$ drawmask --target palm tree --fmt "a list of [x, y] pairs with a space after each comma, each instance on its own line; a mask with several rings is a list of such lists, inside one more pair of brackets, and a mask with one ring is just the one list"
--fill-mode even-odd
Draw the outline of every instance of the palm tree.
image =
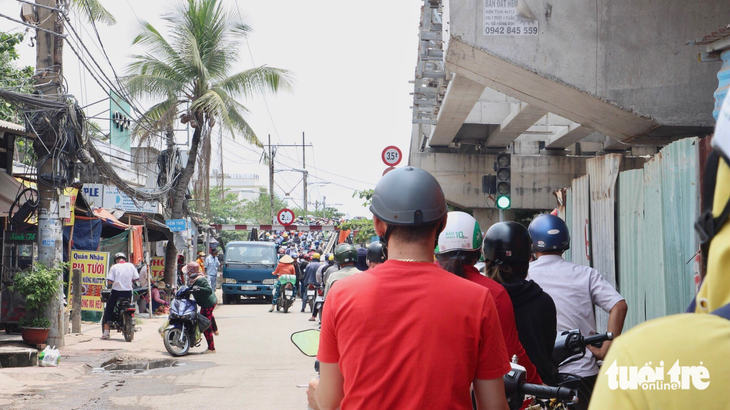
[[[128, 66], [129, 74], [126, 80], [127, 89], [131, 96], [151, 98], [158, 102], [149, 109], [145, 115], [153, 127], [166, 132], [170, 151], [172, 120], [179, 117], [181, 123], [189, 123], [194, 130], [187, 162], [177, 179], [169, 199], [172, 219], [183, 218], [186, 190], [195, 170], [197, 157], [210, 158], [211, 130], [217, 122], [233, 135], [240, 135], [248, 142], [258, 146], [262, 145], [244, 117], [248, 110], [234, 97], [248, 97], [269, 91], [274, 92], [291, 89], [289, 76], [285, 70], [263, 66], [231, 74], [232, 68], [238, 59], [239, 41], [251, 30], [249, 26], [232, 21], [238, 15], [224, 9], [220, 0], [187, 0], [171, 13], [163, 17], [170, 32], [169, 40], [149, 23], [143, 22], [141, 31], [132, 43], [147, 46], [146, 54], [133, 56], [135, 61]], [[165, 282], [174, 284], [177, 252], [173, 246], [168, 246], [165, 262]], [[199, 171], [202, 178], [209, 178], [209, 173]]]

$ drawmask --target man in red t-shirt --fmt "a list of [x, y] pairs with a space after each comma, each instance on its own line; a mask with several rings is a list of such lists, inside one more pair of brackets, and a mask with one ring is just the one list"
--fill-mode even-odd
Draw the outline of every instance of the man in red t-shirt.
[[433, 176], [419, 168], [407, 167], [392, 171], [384, 176], [375, 188], [370, 209], [374, 216], [375, 232], [388, 243], [388, 261], [370, 270], [341, 280], [330, 292], [324, 312], [318, 357], [320, 361], [320, 380], [310, 382], [310, 395], [315, 388], [316, 405], [323, 410], [338, 409], [472, 409], [469, 386], [473, 385], [479, 409], [507, 409], [503, 380], [510, 367], [494, 302], [486, 288], [454, 276], [433, 264], [433, 250], [436, 237], [445, 225], [446, 207], [442, 189]]

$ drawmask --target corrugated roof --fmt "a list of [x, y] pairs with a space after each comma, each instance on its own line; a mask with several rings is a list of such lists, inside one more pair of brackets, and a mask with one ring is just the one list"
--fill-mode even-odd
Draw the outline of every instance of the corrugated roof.
[[687, 41], [687, 45], [704, 45], [712, 43], [716, 41], [724, 38], [730, 36], [730, 24], [726, 26], [718, 28], [717, 30], [705, 35], [701, 38]]
[[0, 128], [4, 131], [10, 131], [24, 135], [27, 135], [26, 131], [25, 126], [20, 125], [10, 122], [2, 120], [0, 120]]

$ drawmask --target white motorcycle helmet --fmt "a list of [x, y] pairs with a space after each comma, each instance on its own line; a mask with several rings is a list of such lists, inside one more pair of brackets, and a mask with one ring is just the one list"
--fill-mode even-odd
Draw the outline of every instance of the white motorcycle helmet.
[[465, 212], [455, 211], [447, 213], [447, 222], [445, 228], [440, 234], [438, 240], [438, 245], [435, 250], [436, 255], [456, 251], [480, 251], [483, 240], [483, 236], [479, 225], [475, 218]]

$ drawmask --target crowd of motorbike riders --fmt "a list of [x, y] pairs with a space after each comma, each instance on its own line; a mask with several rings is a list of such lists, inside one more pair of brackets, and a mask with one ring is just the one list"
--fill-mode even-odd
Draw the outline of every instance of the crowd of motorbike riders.
[[[391, 245], [390, 260], [383, 269], [371, 270], [372, 275], [384, 281], [391, 274], [391, 282], [378, 286], [378, 300], [385, 302], [411, 294], [408, 285], [426, 290], [416, 304], [403, 306], [404, 311], [381, 312], [382, 317], [410, 317], [409, 327], [421, 320], [439, 325], [440, 318], [434, 312], [471, 316], [483, 314], [479, 326], [491, 342], [483, 359], [493, 371], [476, 372], [488, 376], [506, 373], [511, 360], [524, 367], [528, 383], [576, 388], [583, 405], [574, 404], [573, 408], [586, 408], [599, 371], [599, 362], [604, 359], [612, 341], [605, 341], [598, 347], [587, 344], [585, 353], [559, 367], [553, 356], [553, 348], [559, 332], [577, 329], [585, 336], [596, 334], [594, 304], [608, 313], [608, 331], [614, 336], [620, 335], [628, 307], [623, 297], [594, 269], [565, 261], [561, 254], [570, 248], [570, 233], [562, 219], [551, 214], [538, 215], [527, 228], [516, 222], [495, 223], [484, 234], [476, 219], [464, 212], [446, 212], [441, 193], [434, 204], [410, 201], [415, 211], [432, 204], [432, 221], [425, 220], [427, 214], [404, 210], [396, 224], [388, 224], [380, 234], [384, 241], [376, 241], [365, 247], [357, 247], [347, 243], [337, 245], [332, 254], [322, 254], [319, 240], [309, 249], [295, 249], [286, 236], [280, 242], [280, 260], [274, 275], [289, 275], [296, 278], [297, 296], [302, 298], [301, 312], [312, 306], [309, 321], [316, 321], [323, 308], [322, 341], [334, 337], [331, 316], [338, 316], [338, 307], [330, 308], [330, 294], [340, 280], [374, 268], [388, 260], [388, 247], [385, 242], [391, 236], [402, 237], [411, 249], [430, 236], [424, 226], [432, 228], [432, 242], [425, 241], [425, 255], [418, 258], [393, 258]], [[415, 168], [409, 168], [384, 179], [378, 186], [399, 179], [419, 179], [440, 194], [441, 188], [429, 173]], [[443, 306], [443, 300], [455, 299], [466, 307], [472, 304], [460, 302], [476, 289], [489, 291], [473, 294], [484, 303], [468, 312], [457, 313], [452, 306]], [[322, 364], [340, 358], [341, 350], [326, 354], [329, 344], [319, 347]], [[310, 304], [307, 289], [323, 289], [324, 304]], [[469, 282], [476, 284], [463, 294], [458, 289], [450, 289], [452, 278], [443, 278], [448, 273], [462, 285]], [[425, 275], [434, 269], [440, 272], [439, 280], [425, 277], [410, 283], [408, 275]], [[383, 212], [374, 201], [373, 214], [382, 221], [391, 216]], [[407, 234], [403, 228], [421, 218], [416, 234]], [[269, 312], [274, 310], [280, 294], [278, 285]], [[376, 189], [381, 203], [388, 200], [384, 189]], [[387, 310], [365, 304], [367, 312]], [[373, 288], [363, 286], [356, 293], [361, 295]], [[314, 392], [311, 388], [310, 407], [315, 408]], [[389, 289], [403, 287], [391, 294]], [[334, 346], [343, 346], [338, 339]], [[376, 329], [362, 331], [377, 333]], [[349, 369], [340, 363], [341, 370]]]
[[[303, 312], [308, 298], [303, 289], [313, 283], [324, 286], [325, 294], [317, 356], [320, 376], [310, 381], [307, 397], [311, 409], [370, 408], [376, 401], [379, 408], [419, 409], [424, 408], [493, 409], [520, 408], [528, 403], [509, 401], [505, 394], [506, 379], [518, 364], [524, 368], [527, 384], [568, 387], [579, 400], [568, 400], [571, 408], [685, 408], [695, 401], [708, 404], [705, 408], [717, 408], [712, 399], [722, 393], [701, 396], [691, 395], [683, 388], [666, 392], [645, 388], [609, 387], [608, 372], [598, 373], [601, 362], [640, 367], [667, 361], [667, 368], [676, 360], [701, 359], [700, 354], [710, 355], [718, 360], [703, 363], [718, 380], [729, 380], [730, 370], [706, 342], [702, 351], [681, 328], [668, 329], [651, 321], [636, 328], [612, 344], [612, 339], [621, 335], [628, 308], [625, 299], [594, 269], [565, 261], [561, 255], [570, 248], [570, 233], [562, 219], [549, 213], [535, 217], [527, 228], [516, 222], [496, 222], [484, 234], [474, 217], [462, 212], [447, 212], [443, 191], [434, 177], [422, 169], [407, 167], [387, 173], [375, 188], [371, 208], [375, 230], [382, 240], [360, 249], [348, 244], [337, 245], [333, 255], [289, 255], [288, 260], [299, 275]], [[678, 315], [656, 320], [665, 322], [682, 321], [687, 329], [703, 328], [717, 344], [730, 337], [724, 318], [730, 318], [726, 279], [717, 277], [719, 262], [730, 263], [725, 244], [716, 246], [706, 266], [709, 272], [698, 294], [696, 312], [711, 312], [715, 315]], [[725, 156], [715, 154], [714, 170], [710, 169], [706, 189], [720, 192], [719, 200], [709, 197], [704, 226], [709, 226], [703, 239], [706, 248], [728, 218], [730, 187], [716, 184], [715, 176], [730, 176]], [[595, 306], [608, 313], [607, 334], [596, 335]], [[568, 360], [556, 360], [557, 341], [565, 341], [565, 349], [576, 355]], [[685, 343], [678, 344], [659, 336], [668, 332]], [[697, 378], [709, 379], [708, 373], [697, 373]], [[703, 321], [713, 322], [710, 328]]]

